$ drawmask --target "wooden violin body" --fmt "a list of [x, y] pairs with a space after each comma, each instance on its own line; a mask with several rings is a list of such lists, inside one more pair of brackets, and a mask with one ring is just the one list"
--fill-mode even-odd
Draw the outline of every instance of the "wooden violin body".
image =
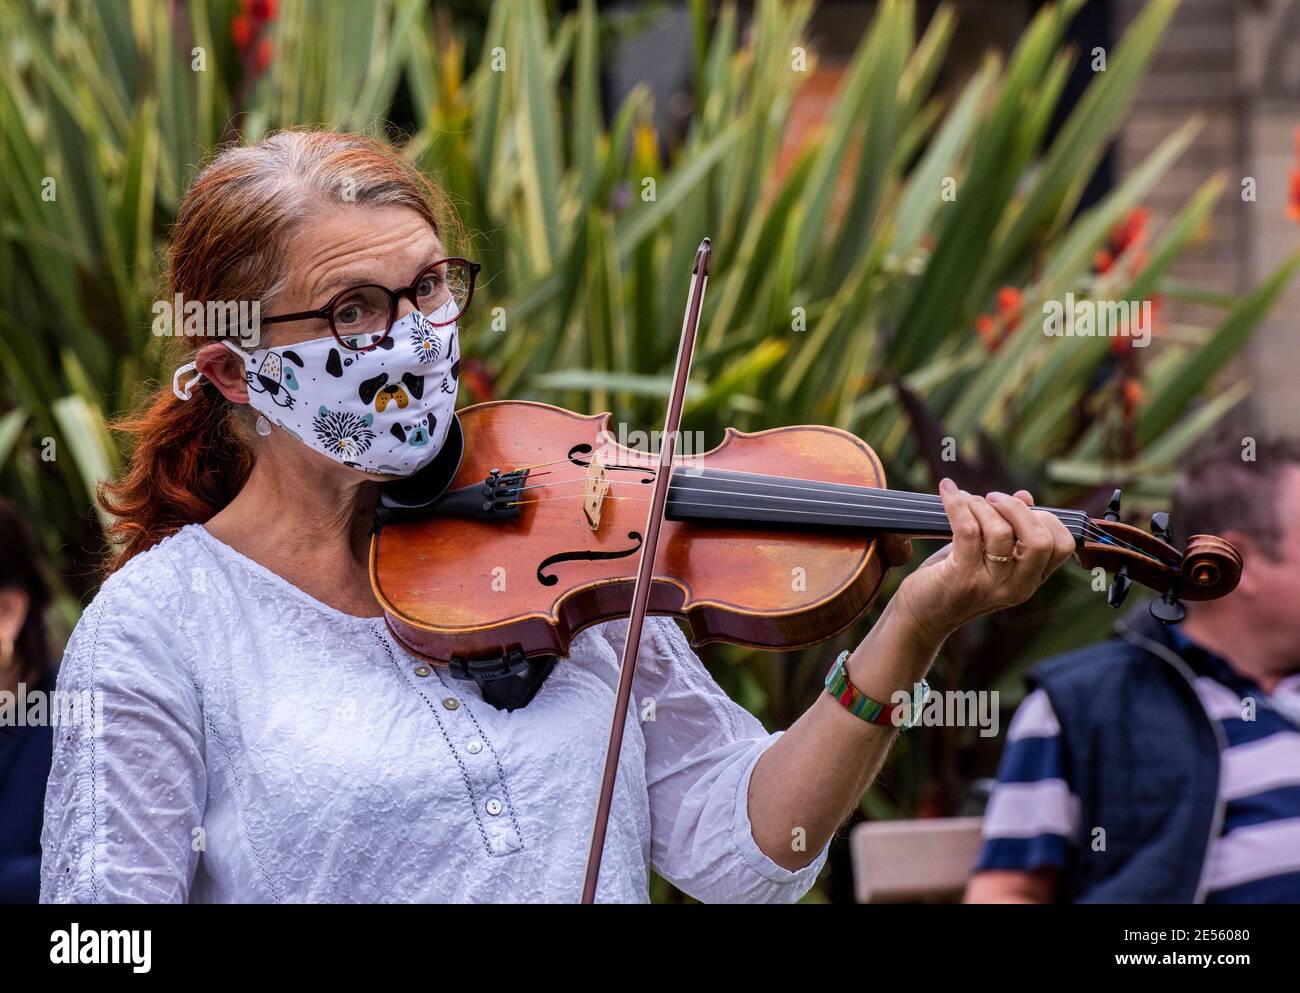
[[[581, 415], [537, 402], [503, 401], [472, 406], [458, 413], [465, 449], [452, 483], [431, 513], [377, 528], [371, 547], [371, 583], [395, 636], [409, 651], [435, 662], [568, 654], [570, 641], [583, 627], [628, 615], [657, 464], [653, 455], [620, 445], [611, 434], [609, 414]], [[948, 537], [950, 528], [937, 496], [887, 490], [880, 460], [867, 444], [844, 430], [800, 425], [748, 434], [729, 429], [716, 449], [676, 460], [653, 568], [648, 611], [683, 619], [695, 645], [720, 641], [771, 650], [798, 648], [825, 640], [853, 624], [867, 610], [888, 567], [878, 536], [887, 533], [918, 537]], [[1079, 562], [1118, 573], [1119, 604], [1131, 581], [1165, 594], [1162, 619], [1178, 620], [1184, 608], [1176, 601], [1218, 598], [1234, 589], [1241, 573], [1241, 558], [1230, 544], [1214, 536], [1194, 536], [1181, 553], [1162, 538], [1116, 520], [1090, 518], [1082, 512], [1045, 508], [1058, 516], [1077, 539]]]
[[[466, 452], [451, 488], [473, 486], [497, 467], [542, 466], [527, 476], [516, 520], [438, 517], [381, 527], [371, 546], [373, 588], [397, 638], [410, 650], [430, 660], [495, 657], [517, 647], [525, 656], [566, 655], [571, 637], [586, 626], [627, 615], [647, 508], [645, 496], [654, 477], [651, 457], [610, 439], [610, 414], [586, 416], [538, 403], [502, 400], [461, 410]], [[723, 641], [766, 649], [796, 648], [821, 641], [854, 623], [870, 604], [885, 572], [875, 537], [866, 533], [784, 531], [760, 524], [748, 526], [670, 519], [664, 521], [648, 609], [686, 621], [694, 644]], [[711, 468], [883, 488], [884, 470], [869, 445], [836, 428], [804, 426], [748, 434], [729, 429], [720, 445], [698, 459]], [[595, 528], [584, 514], [582, 482], [597, 451], [607, 468], [609, 490]]]

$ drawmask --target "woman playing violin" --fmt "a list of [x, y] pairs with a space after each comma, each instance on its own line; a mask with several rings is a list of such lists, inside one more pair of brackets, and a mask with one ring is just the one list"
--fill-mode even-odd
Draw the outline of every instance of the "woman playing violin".
[[[187, 338], [189, 360], [127, 427], [135, 441], [129, 472], [102, 493], [119, 544], [109, 577], [77, 627], [59, 676], [59, 689], [102, 693], [103, 724], [59, 735], [46, 803], [41, 891], [44, 901], [575, 901], [579, 892], [626, 621], [588, 627], [526, 705], [510, 711], [490, 705], [476, 687], [411, 657], [389, 633], [366, 563], [378, 486], [426, 467], [447, 440], [459, 372], [458, 329], [468, 315], [478, 266], [453, 254], [456, 224], [441, 193], [388, 148], [356, 136], [295, 131], [220, 153], [194, 181], [182, 203], [169, 250], [169, 297], [215, 309], [242, 301], [261, 307], [259, 333]], [[672, 620], [652, 617], [644, 630], [597, 895], [600, 901], [646, 901], [651, 868], [702, 901], [793, 902], [812, 886], [830, 838], [869, 786], [898, 730], [867, 715], [923, 678], [947, 635], [969, 619], [1024, 601], [1077, 547], [1058, 517], [1034, 509], [1029, 493], [969, 495], [945, 480], [940, 495], [955, 539], [903, 582], [871, 631], [842, 664], [837, 694], [823, 693], [787, 732], [771, 734], [716, 686]]]

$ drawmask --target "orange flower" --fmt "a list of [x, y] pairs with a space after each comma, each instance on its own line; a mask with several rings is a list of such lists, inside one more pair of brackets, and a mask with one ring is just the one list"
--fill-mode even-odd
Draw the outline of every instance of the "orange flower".
[[1130, 246], [1145, 240], [1146, 236], [1146, 228], [1150, 215], [1150, 209], [1142, 207], [1132, 210], [1111, 235], [1111, 249], [1113, 254], [1117, 256], [1127, 250]]
[[274, 46], [269, 38], [263, 38], [259, 44], [256, 53], [254, 61], [254, 69], [256, 73], [260, 74], [268, 67], [272, 59], [274, 51]]
[[253, 39], [254, 27], [253, 19], [245, 14], [239, 14], [234, 17], [231, 23], [231, 29], [232, 37], [236, 46], [242, 53], [247, 49]]
[[981, 314], [975, 320], [975, 330], [983, 340], [986, 347], [991, 351], [996, 349], [1000, 339], [998, 323], [991, 315]]
[[[1110, 233], [1106, 247], [1094, 255], [1094, 270], [1099, 273], [1106, 273], [1111, 269], [1117, 259], [1132, 247], [1141, 246], [1148, 237], [1147, 226], [1150, 216], [1150, 209], [1143, 207], [1132, 210]], [[1135, 251], [1131, 271], [1136, 273], [1146, 264], [1147, 258], [1145, 252]]]
[[1009, 286], [1004, 286], [996, 293], [996, 307], [1008, 330], [1017, 328], [1020, 320], [1023, 297], [1022, 293], [1019, 289]]
[[1003, 286], [996, 292], [995, 301], [997, 315], [979, 314], [974, 323], [975, 330], [983, 340], [986, 347], [991, 351], [997, 350], [1010, 333], [1019, 326], [1022, 314], [1023, 294], [1017, 287]]
[[240, 12], [233, 17], [231, 23], [232, 38], [241, 58], [247, 66], [250, 62], [254, 72], [260, 73], [269, 65], [273, 52], [270, 42], [265, 37], [265, 27], [276, 17], [278, 6], [276, 0], [240, 0]]
[[1136, 379], [1128, 378], [1123, 381], [1123, 402], [1125, 415], [1129, 416], [1134, 413], [1142, 401], [1144, 392], [1140, 383]]

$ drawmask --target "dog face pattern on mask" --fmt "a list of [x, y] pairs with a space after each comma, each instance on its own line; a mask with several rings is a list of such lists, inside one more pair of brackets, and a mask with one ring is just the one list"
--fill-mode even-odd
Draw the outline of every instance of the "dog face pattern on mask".
[[423, 447], [428, 445], [436, 430], [437, 424], [437, 417], [431, 412], [412, 424], [406, 425], [399, 422], [393, 424], [390, 429], [390, 433], [400, 441], [415, 447]]
[[282, 353], [271, 351], [266, 353], [255, 371], [245, 371], [245, 377], [248, 388], [253, 391], [266, 394], [276, 406], [291, 410], [295, 401], [293, 393], [299, 390], [300, 386], [293, 367], [295, 363], [300, 370], [305, 367], [302, 359], [293, 350], [286, 350]]
[[358, 390], [359, 399], [368, 407], [372, 405], [377, 413], [383, 413], [391, 403], [395, 403], [398, 410], [405, 410], [413, 399], [418, 400], [423, 398], [425, 377], [406, 372], [402, 374], [401, 382], [389, 384], [387, 373], [382, 373], [370, 379], [363, 381]]

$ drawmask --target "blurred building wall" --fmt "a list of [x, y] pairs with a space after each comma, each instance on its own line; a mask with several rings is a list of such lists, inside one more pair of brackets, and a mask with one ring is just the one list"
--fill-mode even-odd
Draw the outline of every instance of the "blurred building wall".
[[[1208, 176], [1221, 169], [1227, 176], [1227, 188], [1200, 242], [1184, 254], [1171, 276], [1201, 288], [1239, 292], [1257, 283], [1300, 246], [1300, 225], [1287, 215], [1292, 171], [1297, 167], [1297, 132], [1300, 128], [1300, 4], [1294, 0], [1183, 0], [1122, 135], [1118, 157], [1121, 174], [1139, 163], [1166, 136], [1194, 114], [1201, 114], [1205, 124], [1196, 141], [1149, 198], [1153, 227], [1170, 217]], [[1281, 433], [1300, 434], [1300, 281], [1295, 281], [1253, 338], [1241, 360], [1256, 387], [1247, 410], [1236, 420]], [[1165, 311], [1174, 335], [1179, 321], [1213, 321], [1219, 312], [1188, 304], [1175, 304]], [[1143, 6], [1142, 0], [1115, 0], [1116, 37]], [[1243, 199], [1243, 180], [1254, 179], [1254, 202]]]

